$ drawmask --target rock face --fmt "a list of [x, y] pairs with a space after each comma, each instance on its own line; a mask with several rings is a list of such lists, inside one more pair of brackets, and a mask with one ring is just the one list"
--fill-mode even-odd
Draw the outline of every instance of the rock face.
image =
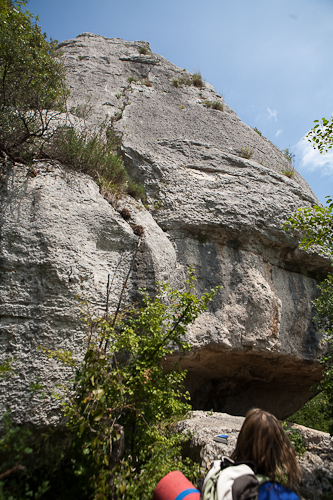
[[[137, 296], [138, 287], [143, 286], [153, 292], [156, 280], [167, 280], [174, 286], [183, 287], [188, 267], [194, 268], [199, 293], [218, 285], [222, 287], [209, 311], [200, 316], [187, 333], [193, 348], [182, 364], [188, 369], [187, 385], [195, 408], [225, 411], [238, 415], [244, 414], [251, 406], [259, 406], [283, 418], [301, 406], [312, 395], [311, 386], [320, 379], [321, 371], [317, 358], [320, 346], [311, 304], [316, 295], [316, 285], [329, 269], [329, 263], [316, 254], [297, 250], [297, 238], [282, 231], [282, 223], [298, 208], [318, 202], [309, 187], [297, 172], [290, 178], [283, 174], [291, 168], [283, 154], [265, 138], [241, 121], [208, 83], [191, 84], [191, 75], [151, 52], [146, 42], [127, 42], [86, 33], [60, 44], [71, 90], [69, 109], [78, 117], [86, 107], [92, 108], [91, 126], [107, 116], [121, 142], [120, 150], [130, 174], [147, 188], [147, 206], [128, 196], [111, 204], [101, 196], [92, 178], [46, 162], [36, 162], [32, 168], [3, 165], [1, 195], [1, 341], [3, 354], [17, 356], [17, 367], [1, 396], [1, 406], [10, 408], [19, 419], [29, 415], [38, 422], [48, 423], [57, 419], [57, 405], [47, 398], [41, 402], [31, 389], [39, 380], [55, 386], [67, 373], [53, 362], [45, 361], [36, 348], [40, 345], [54, 349], [72, 347], [79, 354], [84, 348], [84, 335], [76, 296], [83, 292], [97, 308], [104, 308], [107, 275], [114, 276], [110, 305], [115, 305], [135, 253], [135, 261], [126, 292], [126, 301]], [[144, 236], [138, 249], [139, 237], [133, 231], [134, 224], [144, 227]], [[131, 213], [131, 221], [125, 221], [119, 213], [125, 206]], [[217, 101], [219, 109], [207, 108]]]
[[[178, 424], [178, 430], [189, 433], [191, 437], [184, 449], [185, 454], [202, 465], [203, 476], [210, 467], [213, 461], [232, 454], [235, 447], [239, 432], [244, 421], [244, 417], [237, 417], [222, 413], [194, 411], [189, 419], [183, 421]], [[297, 425], [291, 426], [302, 435], [306, 451], [303, 456], [298, 456], [298, 460], [302, 473], [301, 482], [297, 489], [297, 493], [302, 500], [319, 500], [331, 497], [333, 485], [333, 439], [329, 434]], [[213, 442], [213, 437], [222, 433], [228, 435], [228, 443], [224, 444]]]

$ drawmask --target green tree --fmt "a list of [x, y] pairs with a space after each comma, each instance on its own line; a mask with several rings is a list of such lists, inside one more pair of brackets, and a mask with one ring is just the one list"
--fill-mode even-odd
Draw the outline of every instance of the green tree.
[[321, 121], [317, 120], [314, 121], [315, 124], [313, 128], [307, 135], [309, 142], [311, 142], [312, 146], [320, 151], [320, 153], [324, 153], [333, 147], [333, 117], [330, 118], [332, 119], [328, 120], [323, 117]]
[[[322, 390], [322, 396], [320, 400], [321, 407], [330, 423], [328, 429], [333, 435], [333, 274], [329, 273], [326, 279], [318, 286], [319, 290], [319, 297], [313, 302], [316, 310], [317, 315], [316, 319], [323, 336], [323, 340], [326, 344], [325, 354], [322, 361], [324, 365], [324, 371], [323, 378], [317, 389]], [[297, 212], [290, 218], [284, 227], [287, 230], [299, 231], [301, 235], [300, 248], [307, 249], [314, 246], [317, 252], [333, 260], [333, 201], [331, 197], [327, 197], [327, 204], [323, 207], [316, 205], [312, 207], [302, 208], [297, 209]], [[305, 408], [301, 416], [302, 419], [307, 414], [316, 410], [318, 405], [314, 405]]]
[[[333, 274], [329, 273], [327, 277], [319, 286], [319, 296], [314, 302], [317, 313], [318, 325], [323, 334], [323, 338], [327, 345], [327, 349], [323, 358], [324, 370], [323, 378], [318, 388], [322, 392], [313, 403], [309, 402], [297, 415], [300, 419], [300, 423], [305, 423], [304, 418], [307, 421], [320, 420], [315, 417], [318, 412], [325, 415], [326, 421], [325, 429], [333, 435]], [[312, 207], [299, 208], [294, 216], [289, 219], [285, 226], [286, 230], [295, 230], [301, 232], [301, 239], [300, 248], [307, 249], [314, 246], [317, 252], [333, 260], [333, 197], [327, 196], [327, 202], [325, 207], [316, 205]], [[333, 117], [329, 119], [315, 120], [313, 129], [306, 136], [314, 148], [318, 149], [321, 154], [325, 153], [333, 147]]]
[[[82, 363], [74, 360], [70, 351], [44, 351], [50, 356], [73, 367], [75, 372], [74, 394], [65, 405], [65, 413], [68, 419], [68, 427], [76, 437], [74, 444], [83, 450], [83, 454], [89, 465], [84, 467], [85, 474], [88, 474], [95, 493], [95, 498], [134, 499], [138, 498], [150, 500], [155, 486], [164, 475], [173, 470], [180, 468], [192, 481], [198, 465], [190, 466], [190, 461], [181, 458], [181, 449], [184, 436], [173, 431], [174, 423], [185, 415], [191, 408], [189, 404], [189, 394], [184, 390], [183, 383], [186, 373], [179, 365], [180, 358], [190, 347], [185, 338], [186, 328], [208, 306], [216, 290], [197, 298], [192, 275], [187, 281], [187, 291], [180, 292], [166, 284], [159, 285], [157, 295], [153, 298], [143, 291], [142, 304], [129, 307], [121, 312], [121, 297], [115, 313], [94, 316], [89, 311], [86, 319], [88, 330], [88, 345]], [[166, 368], [166, 359], [177, 351], [179, 360]]]
[[43, 139], [49, 137], [52, 132], [52, 124], [60, 113], [65, 109], [65, 101], [68, 94], [64, 83], [65, 75], [63, 66], [56, 53], [56, 41], [48, 41], [38, 25], [38, 18], [26, 10], [26, 1], [22, 0], [14, 2], [7, 0], [0, 0], [0, 152], [5, 156], [22, 161], [31, 159], [37, 152]]
[[285, 148], [282, 152], [287, 159], [290, 163], [293, 167], [294, 166], [295, 156], [289, 149], [290, 148]]

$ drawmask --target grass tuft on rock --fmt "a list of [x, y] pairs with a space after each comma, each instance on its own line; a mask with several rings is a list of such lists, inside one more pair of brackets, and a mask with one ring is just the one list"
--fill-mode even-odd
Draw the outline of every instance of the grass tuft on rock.
[[135, 197], [144, 199], [144, 188], [133, 181], [129, 176], [121, 157], [116, 154], [115, 150], [118, 144], [114, 139], [114, 134], [110, 134], [110, 128], [102, 124], [98, 130], [90, 134], [86, 130], [80, 131], [71, 126], [65, 125], [57, 129], [51, 140], [46, 143], [44, 147], [44, 153], [48, 158], [59, 161], [62, 164], [77, 171], [90, 175], [96, 182], [103, 191], [107, 191], [114, 194], [129, 193]]

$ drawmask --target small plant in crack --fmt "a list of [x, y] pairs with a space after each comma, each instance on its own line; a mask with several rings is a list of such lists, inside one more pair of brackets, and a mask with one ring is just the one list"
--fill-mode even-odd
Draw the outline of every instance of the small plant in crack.
[[192, 83], [195, 87], [202, 88], [204, 87], [204, 84], [202, 78], [201, 73], [197, 72], [192, 75]]
[[205, 100], [203, 103], [205, 107], [221, 111], [225, 110], [224, 109], [223, 103], [222, 103], [219, 101], [213, 101]]
[[152, 87], [152, 83], [149, 79], [148, 77], [146, 78], [145, 78], [141, 80], [141, 84], [147, 87]]
[[281, 173], [287, 177], [291, 179], [292, 178], [294, 177], [294, 171], [291, 169], [283, 169]]
[[247, 147], [243, 148], [240, 148], [239, 151], [239, 155], [244, 158], [249, 159], [253, 156], [254, 152], [255, 151], [251, 150]]
[[142, 46], [138, 48], [139, 53], [142, 55], [146, 55], [150, 52], [149, 51], [146, 47]]

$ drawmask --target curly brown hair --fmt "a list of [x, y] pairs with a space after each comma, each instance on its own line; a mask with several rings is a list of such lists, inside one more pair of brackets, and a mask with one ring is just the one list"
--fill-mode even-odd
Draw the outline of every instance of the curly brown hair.
[[284, 483], [291, 486], [300, 481], [301, 473], [299, 466], [297, 462], [295, 453], [290, 441], [281, 424], [274, 415], [260, 409], [252, 409], [247, 414], [239, 434], [234, 452], [232, 453], [231, 458], [236, 461], [250, 460], [256, 464], [258, 474], [262, 474], [272, 479]]

